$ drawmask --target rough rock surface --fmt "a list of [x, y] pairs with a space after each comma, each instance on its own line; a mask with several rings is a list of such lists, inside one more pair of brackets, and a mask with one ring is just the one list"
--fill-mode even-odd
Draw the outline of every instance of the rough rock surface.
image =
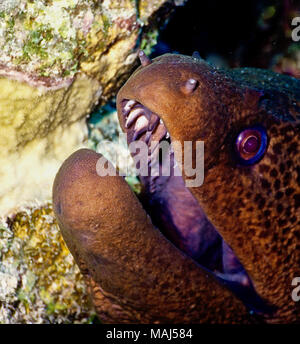
[[82, 276], [63, 240], [54, 218], [51, 206], [47, 205], [42, 208], [31, 209], [24, 209], [15, 216], [0, 226], [0, 323], [85, 323], [90, 322], [93, 316], [93, 312]]
[[0, 215], [11, 214], [23, 205], [27, 205], [36, 200], [43, 202], [50, 197], [53, 178], [62, 161], [72, 152], [83, 144], [86, 133], [84, 118], [97, 103], [103, 104], [110, 96], [114, 94], [130, 72], [137, 56], [137, 50], [140, 45], [152, 44], [156, 23], [160, 21], [160, 7], [170, 9], [175, 6], [175, 1], [159, 0], [154, 1], [108, 0], [99, 1], [87, 0], [45, 0], [33, 1], [22, 0], [18, 1], [0, 1], [0, 87], [1, 91], [0, 100]]

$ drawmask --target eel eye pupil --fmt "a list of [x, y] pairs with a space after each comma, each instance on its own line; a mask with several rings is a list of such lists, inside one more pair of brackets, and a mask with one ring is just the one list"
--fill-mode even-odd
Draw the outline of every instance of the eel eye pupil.
[[265, 129], [261, 127], [251, 127], [253, 128], [248, 128], [240, 132], [236, 140], [236, 152], [241, 163], [249, 165], [256, 163], [264, 154], [266, 150], [267, 146], [267, 137]]
[[251, 154], [257, 151], [259, 147], [260, 141], [258, 137], [254, 136], [247, 137], [243, 145], [243, 150], [245, 154]]

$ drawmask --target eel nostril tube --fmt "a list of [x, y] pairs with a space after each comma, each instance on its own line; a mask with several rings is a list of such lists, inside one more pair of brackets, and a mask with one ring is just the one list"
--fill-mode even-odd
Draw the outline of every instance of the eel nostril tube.
[[188, 79], [184, 85], [183, 85], [181, 89], [184, 94], [188, 95], [192, 93], [197, 87], [198, 85], [198, 81], [192, 78]]
[[151, 59], [145, 54], [143, 50], [140, 50], [138, 54], [140, 61], [142, 66], [144, 67], [152, 63]]

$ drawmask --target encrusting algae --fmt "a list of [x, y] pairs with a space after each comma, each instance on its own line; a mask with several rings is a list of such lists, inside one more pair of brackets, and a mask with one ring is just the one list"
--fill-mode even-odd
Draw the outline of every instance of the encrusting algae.
[[[22, 0], [16, 1], [4, 2], [0, 4], [0, 16], [1, 20], [0, 33], [0, 44], [2, 51], [0, 62], [26, 72], [35, 73], [40, 76], [57, 77], [74, 76], [79, 66], [79, 60], [89, 56], [89, 47], [95, 50], [95, 45], [87, 43], [97, 37], [99, 43], [104, 49], [111, 33], [108, 28], [113, 24], [108, 1], [73, 0], [53, 1], [41, 0], [32, 2]], [[123, 1], [121, 9], [129, 11], [128, 17], [134, 16], [135, 10], [131, 1]]]
[[2, 91], [0, 97], [0, 182], [2, 186], [0, 194], [0, 215], [4, 216], [16, 212], [21, 207], [30, 205], [36, 199], [41, 205], [51, 198], [51, 185], [58, 168], [68, 155], [77, 149], [85, 146], [86, 132], [85, 118], [97, 104], [104, 105], [116, 92], [129, 75], [136, 62], [138, 50], [141, 46], [145, 50], [155, 43], [158, 28], [175, 5], [175, 1], [163, 0], [152, 1], [112, 0], [57, 0], [17, 1], [0, 1], [0, 87]]
[[51, 204], [42, 208], [22, 210], [13, 218], [8, 219], [6, 223], [2, 223], [0, 230], [0, 323], [88, 323], [92, 321], [94, 314], [82, 276], [62, 238], [53, 216]]

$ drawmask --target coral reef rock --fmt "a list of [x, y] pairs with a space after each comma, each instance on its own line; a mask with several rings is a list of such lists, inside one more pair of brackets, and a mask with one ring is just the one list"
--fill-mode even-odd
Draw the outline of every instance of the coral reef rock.
[[0, 100], [0, 214], [4, 216], [15, 213], [20, 207], [45, 202], [50, 196], [53, 179], [62, 161], [72, 152], [85, 144], [87, 133], [85, 118], [97, 103], [101, 105], [114, 94], [131, 71], [135, 63], [139, 46], [147, 48], [155, 43], [153, 38], [158, 27], [172, 9], [183, 2], [162, 0], [151, 1], [111, 0], [96, 1], [92, 0], [41, 0], [32, 2], [25, 0], [0, 2], [0, 87], [1, 91]]
[[0, 323], [88, 323], [93, 321], [93, 312], [82, 276], [62, 238], [53, 216], [51, 205], [46, 205], [42, 208], [24, 209], [0, 225]]

